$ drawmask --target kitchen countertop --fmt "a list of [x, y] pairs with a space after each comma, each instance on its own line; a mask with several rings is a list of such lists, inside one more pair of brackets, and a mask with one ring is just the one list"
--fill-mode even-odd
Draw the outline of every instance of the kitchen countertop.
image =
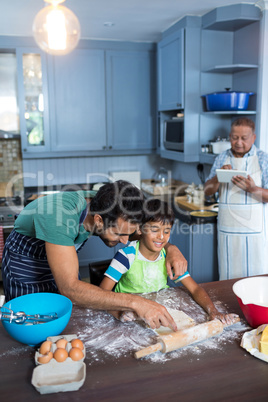
[[[79, 308], [74, 306], [72, 316], [64, 334], [77, 333], [86, 345], [86, 356], [85, 360], [87, 373], [85, 383], [78, 391], [46, 395], [42, 395], [42, 401], [125, 401], [163, 401], [167, 400], [200, 401], [267, 401], [268, 395], [268, 364], [252, 356], [239, 346], [242, 334], [251, 329], [244, 320], [230, 328], [230, 332], [225, 332], [219, 336], [165, 355], [158, 351], [155, 356], [137, 360], [131, 355], [134, 351], [147, 345], [152, 332], [149, 328], [137, 329], [138, 323], [123, 324], [113, 319], [108, 313]], [[34, 367], [34, 348], [18, 343], [10, 337], [0, 324], [0, 366], [1, 372], [0, 381], [1, 399], [9, 401], [28, 400], [41, 400], [40, 395], [31, 384], [31, 378]], [[227, 280], [202, 284], [218, 307], [227, 312], [241, 313], [238, 303], [232, 291], [232, 285], [236, 280]], [[199, 307], [190, 302], [188, 293], [179, 287], [158, 292], [157, 297], [167, 298], [176, 296], [179, 308], [191, 316]], [[140, 345], [137, 345], [135, 335], [138, 330]], [[202, 320], [202, 314], [200, 313], [198, 318]], [[123, 350], [122, 344], [128, 345]], [[105, 345], [104, 338], [110, 346]]]
[[[195, 224], [216, 223], [217, 221], [217, 210], [215, 210], [216, 203], [212, 205], [207, 206], [203, 204], [196, 204], [187, 200], [187, 196], [177, 196], [173, 198], [173, 209], [176, 217], [180, 220], [186, 223], [191, 224]], [[207, 218], [203, 217], [199, 218], [195, 218], [190, 214], [195, 211], [210, 211], [216, 214], [215, 217], [211, 217]]]

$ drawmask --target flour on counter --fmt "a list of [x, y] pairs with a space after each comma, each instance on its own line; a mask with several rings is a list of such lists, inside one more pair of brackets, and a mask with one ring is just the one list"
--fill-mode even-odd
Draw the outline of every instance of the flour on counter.
[[[76, 328], [84, 328], [80, 333], [77, 329], [77, 336], [84, 342], [88, 360], [93, 361], [105, 362], [107, 357], [116, 359], [123, 356], [133, 355], [135, 351], [142, 349], [157, 342], [157, 337], [154, 331], [148, 328], [140, 322], [133, 322], [123, 323], [115, 319], [107, 312], [90, 310], [81, 310], [81, 316], [75, 316], [76, 324]], [[222, 334], [198, 343], [191, 345], [166, 354], [158, 352], [144, 358], [148, 361], [157, 363], [161, 363], [187, 355], [194, 357], [200, 355], [207, 350], [212, 350], [223, 351], [225, 344], [236, 341], [242, 338], [242, 333], [251, 328], [243, 321], [226, 328]], [[185, 292], [183, 298], [178, 297], [178, 292], [171, 288], [155, 293], [147, 294], [143, 296], [166, 306], [166, 307], [183, 311], [188, 315], [198, 324], [207, 321], [207, 316], [203, 309]], [[216, 301], [212, 294], [208, 293], [220, 312], [227, 313], [227, 308], [220, 301]], [[83, 322], [83, 325], [78, 324]]]

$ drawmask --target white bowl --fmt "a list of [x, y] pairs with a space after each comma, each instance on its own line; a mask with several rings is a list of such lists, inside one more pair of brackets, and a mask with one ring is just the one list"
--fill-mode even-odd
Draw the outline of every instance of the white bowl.
[[240, 280], [236, 282], [233, 286], [233, 291], [235, 294], [242, 311], [248, 323], [254, 328], [255, 328], [263, 324], [268, 324], [268, 276], [259, 276], [255, 277], [251, 277]]

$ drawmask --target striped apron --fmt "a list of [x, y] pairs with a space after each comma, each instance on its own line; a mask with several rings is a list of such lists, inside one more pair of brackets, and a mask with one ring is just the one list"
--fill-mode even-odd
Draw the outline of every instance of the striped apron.
[[[219, 274], [220, 280], [258, 275], [268, 273], [267, 261], [268, 263], [267, 252], [268, 247], [267, 238], [267, 205], [253, 198], [251, 194], [240, 189], [232, 183], [222, 183], [220, 187], [219, 200], [218, 229], [218, 252]], [[224, 164], [231, 164], [233, 169], [245, 170], [251, 176], [258, 187], [262, 187], [261, 175], [261, 171], [256, 151], [254, 155], [241, 158], [228, 157]]]
[[[48, 263], [45, 247], [45, 241], [20, 234], [14, 230], [13, 230], [6, 240], [3, 254], [2, 265], [2, 275], [5, 298], [6, 302], [14, 298], [27, 294], [44, 292], [59, 293], [57, 286]], [[87, 210], [85, 209], [81, 214], [79, 225], [81, 226], [86, 216]], [[80, 244], [75, 244], [76, 252], [80, 251], [87, 240]]]

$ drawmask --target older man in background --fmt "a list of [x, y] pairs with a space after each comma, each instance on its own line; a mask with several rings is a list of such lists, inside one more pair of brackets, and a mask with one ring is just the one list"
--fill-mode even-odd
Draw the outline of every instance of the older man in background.
[[[217, 156], [205, 185], [205, 195], [212, 195], [219, 191], [218, 238], [218, 259], [220, 280], [263, 274], [268, 273], [268, 218], [267, 213], [268, 191], [268, 154], [258, 149], [254, 144], [256, 138], [254, 122], [247, 118], [240, 118], [232, 122], [230, 136], [231, 148]], [[230, 183], [220, 183], [217, 178], [216, 169], [232, 169], [246, 171], [247, 177], [239, 175], [233, 177]]]

